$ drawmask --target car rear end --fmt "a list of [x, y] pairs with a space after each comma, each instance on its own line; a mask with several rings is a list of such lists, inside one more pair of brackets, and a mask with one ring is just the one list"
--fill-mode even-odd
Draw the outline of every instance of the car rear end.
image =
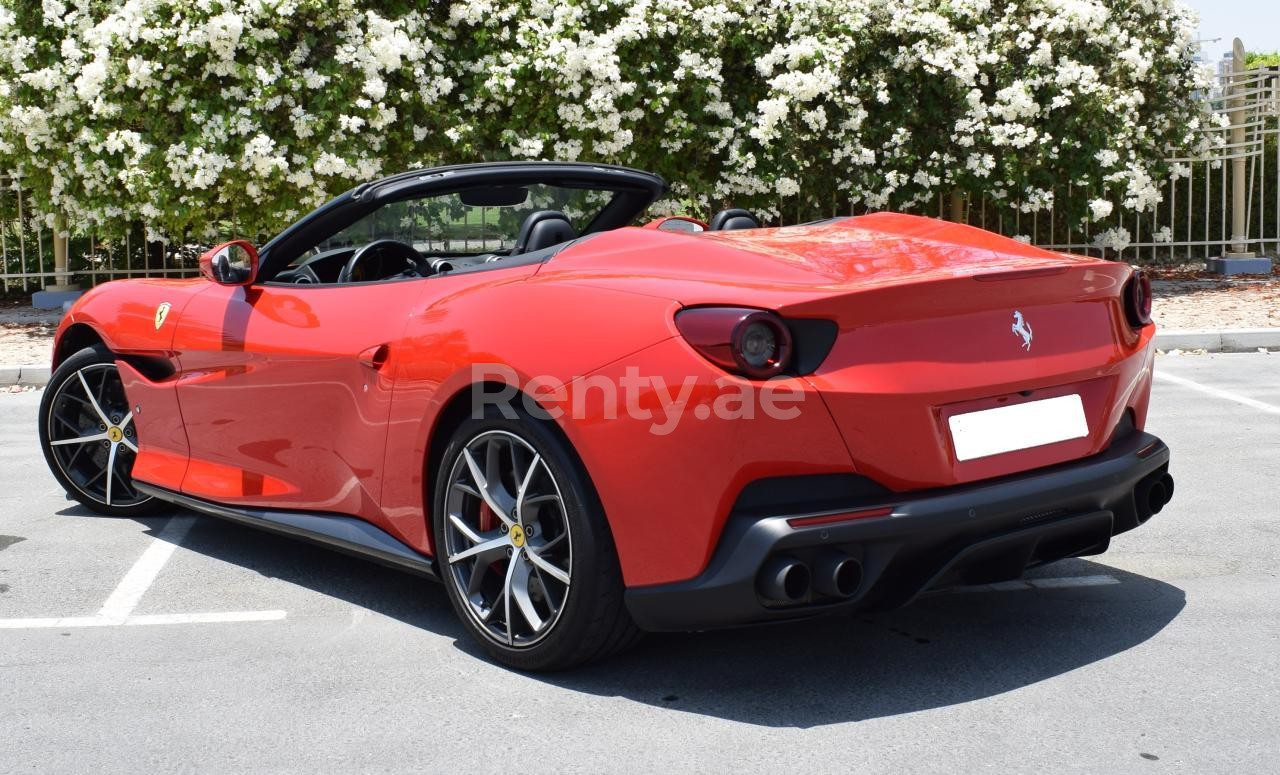
[[1087, 457], [1104, 450], [1119, 427], [1143, 427], [1150, 388], [1154, 327], [1127, 309], [1136, 302], [1132, 287], [1142, 281], [1128, 266], [1097, 262], [1032, 269], [994, 269], [831, 296], [779, 310], [786, 317], [835, 319], [840, 331], [829, 354], [807, 379], [820, 391], [861, 472], [897, 492], [942, 487], [984, 480]]
[[838, 224], [797, 233], [718, 238], [818, 268], [822, 275], [809, 294], [780, 294], [768, 309], [797, 338], [810, 337], [815, 320], [835, 324], [824, 355], [800, 376], [819, 394], [853, 460], [853, 471], [839, 475], [762, 477], [740, 492], [706, 571], [695, 579], [629, 591], [629, 603], [639, 623], [651, 629], [687, 629], [906, 602], [926, 591], [958, 583], [987, 583], [1015, 578], [1037, 564], [1105, 551], [1113, 535], [1138, 526], [1160, 510], [1172, 495], [1168, 448], [1144, 430], [1154, 354], [1149, 281], [1127, 265], [1054, 254], [972, 229], [907, 216], [883, 216], [842, 239]]

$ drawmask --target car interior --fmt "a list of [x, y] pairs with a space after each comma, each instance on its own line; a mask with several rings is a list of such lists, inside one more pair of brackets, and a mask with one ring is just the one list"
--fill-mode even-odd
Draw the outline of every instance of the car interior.
[[729, 208], [715, 214], [709, 223], [709, 231], [724, 231], [761, 228], [761, 224], [757, 217], [749, 211], [739, 208]]
[[[620, 225], [618, 217], [603, 218], [627, 193], [598, 187], [560, 183], [537, 182], [521, 185], [502, 183], [441, 192], [431, 196], [408, 196], [377, 204], [354, 221], [322, 237], [271, 277], [272, 284], [321, 285], [400, 280], [543, 262], [568, 245]], [[760, 228], [760, 221], [746, 209], [732, 208], [716, 213], [704, 230], [719, 231]], [[704, 231], [701, 223], [691, 219], [671, 220], [675, 231]]]

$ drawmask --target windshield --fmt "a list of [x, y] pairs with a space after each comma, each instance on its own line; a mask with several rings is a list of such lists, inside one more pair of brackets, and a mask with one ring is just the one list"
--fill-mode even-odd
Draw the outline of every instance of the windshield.
[[460, 255], [507, 252], [514, 248], [523, 221], [532, 213], [543, 210], [556, 210], [565, 214], [577, 233], [581, 232], [616, 195], [614, 190], [571, 188], [542, 184], [519, 186], [487, 187], [389, 203], [315, 245], [301, 259], [335, 249], [361, 246], [377, 240], [390, 239], [409, 244], [425, 255]]

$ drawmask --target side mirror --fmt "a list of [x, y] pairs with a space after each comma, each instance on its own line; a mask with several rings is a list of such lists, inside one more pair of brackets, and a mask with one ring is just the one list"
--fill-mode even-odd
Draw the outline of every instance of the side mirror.
[[237, 240], [218, 245], [203, 253], [199, 258], [200, 273], [208, 279], [221, 285], [238, 286], [249, 285], [254, 279], [258, 269], [258, 253], [252, 243], [242, 240]]

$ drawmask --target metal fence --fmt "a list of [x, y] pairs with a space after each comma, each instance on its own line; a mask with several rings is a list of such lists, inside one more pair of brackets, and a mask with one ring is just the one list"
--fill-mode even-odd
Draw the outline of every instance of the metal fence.
[[[1016, 206], [984, 198], [968, 203], [963, 218], [972, 224], [1010, 236], [1025, 236], [1034, 244], [1054, 250], [1099, 255], [1135, 262], [1176, 264], [1217, 258], [1229, 251], [1280, 256], [1280, 70], [1274, 68], [1223, 74], [1218, 89], [1203, 97], [1215, 114], [1225, 117], [1225, 124], [1201, 130], [1213, 143], [1205, 153], [1172, 157], [1173, 173], [1161, 184], [1162, 202], [1152, 211], [1138, 213], [1123, 208], [1121, 200], [1112, 196], [1112, 216], [1090, 225], [1060, 216], [1052, 209], [1030, 214], [1020, 212]], [[1123, 229], [1129, 234], [1128, 246], [1118, 251], [1105, 249], [1095, 242], [1102, 230]], [[1090, 201], [1098, 195], [1070, 187], [1055, 193], [1055, 201]], [[938, 201], [938, 215], [950, 215], [947, 202]]]
[[8, 216], [0, 221], [0, 258], [3, 264], [0, 275], [4, 280], [4, 292], [9, 294], [15, 287], [23, 288], [53, 276], [44, 270], [52, 267], [52, 246], [48, 231], [39, 228], [39, 224], [26, 213], [20, 188], [14, 182], [0, 179], [0, 211]]
[[7, 296], [34, 291], [46, 286], [69, 282], [88, 287], [104, 281], [132, 276], [177, 277], [195, 274], [199, 269], [189, 252], [146, 240], [144, 227], [139, 223], [127, 230], [122, 239], [102, 240], [94, 233], [73, 233], [66, 241], [66, 271], [59, 271], [55, 263], [54, 233], [47, 223], [30, 213], [20, 181], [0, 177], [0, 241], [0, 287]]
[[[1201, 130], [1216, 141], [1207, 153], [1171, 158], [1175, 171], [1162, 185], [1162, 202], [1151, 212], [1135, 213], [1113, 198], [1113, 215], [1101, 222], [1083, 224], [1049, 209], [1034, 213], [1021, 213], [1015, 203], [997, 202], [983, 196], [963, 203], [963, 209], [946, 197], [939, 197], [936, 213], [1052, 249], [1148, 263], [1177, 263], [1206, 260], [1234, 250], [1280, 257], [1280, 68], [1244, 70], [1242, 50], [1237, 52], [1236, 71], [1222, 74], [1219, 88], [1202, 97], [1225, 122]], [[132, 276], [179, 277], [196, 273], [195, 250], [146, 241], [141, 223], [128, 230], [123, 239], [100, 240], [92, 233], [74, 233], [67, 243], [65, 273], [55, 268], [53, 232], [44, 221], [31, 216], [19, 181], [0, 177], [0, 286], [4, 295], [26, 293], [48, 285], [71, 282], [87, 287], [106, 280]], [[1129, 233], [1128, 245], [1120, 250], [1106, 249], [1095, 242], [1100, 231], [1119, 228]], [[1055, 193], [1055, 201], [1093, 200], [1097, 193], [1068, 188]]]

